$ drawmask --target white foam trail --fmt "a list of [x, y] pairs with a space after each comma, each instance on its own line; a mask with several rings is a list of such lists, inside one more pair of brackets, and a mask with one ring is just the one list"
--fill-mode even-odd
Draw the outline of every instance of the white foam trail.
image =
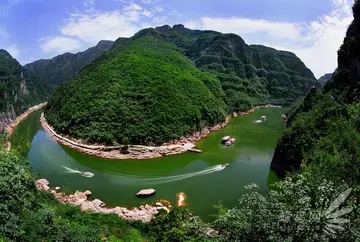
[[118, 174], [117, 175], [118, 178], [122, 178], [121, 184], [145, 185], [150, 184], [152, 185], [166, 183], [183, 180], [186, 179], [194, 177], [213, 173], [225, 169], [225, 166], [221, 165], [217, 165], [212, 167], [211, 167], [204, 170], [190, 173], [186, 174], [178, 175], [163, 177], [143, 178], [138, 176], [129, 176]]
[[256, 120], [256, 121], [253, 122], [255, 123], [260, 123], [264, 122], [260, 120]]
[[78, 170], [76, 170], [63, 166], [61, 166], [67, 170], [66, 174], [67, 173], [75, 174], [79, 174], [85, 177], [88, 177], [89, 178], [94, 176], [94, 174], [90, 172], [86, 172], [84, 173]]

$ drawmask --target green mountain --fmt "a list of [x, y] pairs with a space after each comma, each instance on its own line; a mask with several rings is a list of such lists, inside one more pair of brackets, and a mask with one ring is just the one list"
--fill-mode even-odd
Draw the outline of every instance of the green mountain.
[[128, 139], [131, 143], [142, 144], [151, 142], [160, 143], [177, 138], [195, 131], [206, 125], [218, 123], [225, 120], [227, 107], [221, 100], [224, 95], [219, 82], [214, 75], [200, 71], [173, 45], [151, 36], [136, 36], [122, 45], [115, 47], [87, 66], [73, 79], [67, 84], [60, 87], [49, 101], [45, 111], [45, 115], [49, 123], [57, 130], [63, 133], [92, 142], [121, 143]]
[[276, 50], [268, 47], [257, 45], [247, 45], [243, 39], [237, 35], [233, 34], [224, 34], [213, 31], [207, 31], [191, 30], [186, 28], [182, 25], [176, 25], [172, 28], [166, 25], [155, 29], [164, 35], [165, 40], [173, 43], [184, 50], [185, 55], [190, 59], [195, 62], [196, 66], [214, 73], [220, 80], [227, 97], [227, 103], [232, 111], [238, 111], [241, 106], [250, 106], [268, 102], [281, 105], [287, 105], [291, 103], [299, 97], [303, 96], [309, 91], [312, 86], [320, 86], [313, 74], [295, 54], [288, 52]]
[[53, 87], [49, 84], [43, 81], [20, 65], [9, 53], [4, 50], [0, 50], [0, 132], [2, 132], [7, 125], [12, 123], [15, 118], [29, 107], [45, 101], [53, 90]]
[[183, 25], [176, 25], [172, 28], [166, 25], [155, 29], [151, 28], [142, 30], [130, 39], [120, 38], [113, 44], [112, 48], [85, 68], [68, 84], [60, 88], [50, 100], [45, 113], [49, 122], [60, 132], [92, 142], [121, 143], [129, 141], [137, 144], [160, 143], [175, 139], [198, 130], [204, 126], [214, 124], [224, 120], [227, 113], [247, 110], [254, 106], [262, 104], [287, 104], [306, 94], [310, 88], [318, 83], [311, 71], [292, 53], [277, 50], [263, 46], [249, 46], [236, 34], [223, 34], [213, 31], [202, 31], [186, 29]]
[[78, 54], [67, 53], [57, 56], [51, 59], [44, 59], [35, 61], [24, 66], [26, 68], [42, 79], [54, 84], [59, 85], [65, 83], [73, 77], [86, 65], [90, 63], [99, 56], [103, 53], [111, 48], [113, 41], [106, 41], [104, 40], [99, 42], [96, 46], [90, 48], [85, 51], [77, 53]]
[[331, 174], [336, 174], [345, 181], [352, 183], [360, 181], [360, 122], [360, 107], [359, 103], [360, 99], [360, 51], [360, 2], [356, 1], [353, 8], [354, 16], [354, 20], [348, 28], [344, 41], [338, 52], [338, 67], [332, 77], [325, 85], [323, 89], [312, 89], [306, 97], [292, 106], [289, 110], [288, 115], [288, 125], [290, 128], [286, 130], [283, 136], [279, 141], [272, 160], [271, 167], [280, 175], [284, 176], [286, 172], [299, 169], [301, 165], [312, 168], [317, 172], [325, 174], [330, 178]]

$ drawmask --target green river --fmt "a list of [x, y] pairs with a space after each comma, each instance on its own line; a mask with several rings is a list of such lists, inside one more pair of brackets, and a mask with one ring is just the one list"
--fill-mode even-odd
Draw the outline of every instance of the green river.
[[[93, 198], [97, 198], [103, 201], [109, 206], [119, 206], [132, 207], [162, 199], [168, 200], [175, 206], [177, 193], [184, 192], [188, 197], [187, 203], [190, 210], [205, 220], [212, 220], [211, 214], [218, 212], [213, 206], [222, 201], [223, 205], [228, 208], [236, 206], [238, 199], [243, 192], [243, 186], [253, 183], [259, 184], [261, 193], [268, 193], [269, 186], [279, 179], [269, 168], [271, 159], [277, 142], [284, 128], [284, 122], [280, 117], [284, 110], [280, 108], [268, 108], [258, 110], [252, 114], [232, 119], [226, 128], [209, 136], [198, 143], [197, 147], [203, 150], [203, 153], [186, 153], [179, 155], [150, 160], [123, 160], [119, 161], [107, 160], [82, 154], [58, 144], [42, 129], [39, 119], [42, 111], [37, 111], [32, 114], [17, 127], [11, 139], [12, 149], [28, 157], [30, 161], [32, 169], [39, 177], [48, 179], [52, 187], [60, 186], [68, 191], [83, 190], [90, 190]], [[156, 195], [148, 198], [138, 198], [134, 195], [140, 190], [145, 188], [153, 188], [157, 190]], [[236, 142], [230, 147], [226, 147], [220, 144], [222, 137], [227, 136], [236, 137]], [[77, 173], [70, 173], [69, 169], [76, 170], [83, 170], [95, 173], [92, 178], [84, 177]], [[253, 122], [263, 115], [267, 116], [268, 120], [262, 124]], [[218, 165], [229, 162], [229, 166], [223, 169]]]

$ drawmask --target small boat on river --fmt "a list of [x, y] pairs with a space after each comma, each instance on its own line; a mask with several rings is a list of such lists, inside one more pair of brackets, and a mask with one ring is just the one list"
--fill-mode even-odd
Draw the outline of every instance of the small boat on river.
[[225, 143], [226, 146], [231, 146], [234, 142], [235, 144], [235, 138], [232, 138], [228, 139]]
[[226, 167], [230, 165], [227, 163], [225, 163], [220, 165], [223, 167]]
[[224, 138], [223, 136], [221, 143], [223, 144], [227, 143], [225, 142], [230, 139], [230, 136], [225, 136]]

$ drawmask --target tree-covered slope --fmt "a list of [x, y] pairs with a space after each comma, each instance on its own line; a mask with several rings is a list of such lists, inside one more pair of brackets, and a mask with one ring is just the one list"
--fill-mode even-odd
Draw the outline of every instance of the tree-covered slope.
[[26, 68], [42, 79], [56, 85], [59, 85], [68, 81], [74, 76], [86, 65], [90, 63], [99, 56], [103, 53], [111, 48], [113, 41], [101, 41], [95, 46], [90, 48], [85, 51], [74, 54], [70, 53], [66, 53], [57, 56], [51, 59], [44, 59], [35, 61], [24, 66]]
[[155, 29], [165, 36], [166, 40], [171, 42], [183, 49], [186, 56], [195, 62], [197, 67], [206, 69], [216, 74], [221, 81], [224, 89], [227, 95], [227, 102], [231, 110], [237, 111], [241, 107], [255, 105], [261, 103], [270, 102], [275, 104], [288, 105], [299, 97], [303, 96], [309, 91], [312, 86], [319, 86], [319, 85], [313, 74], [295, 54], [288, 52], [276, 50], [268, 47], [257, 45], [247, 45], [243, 39], [237, 35], [233, 34], [224, 34], [213, 31], [207, 31], [191, 30], [186, 28], [182, 25], [176, 25], [172, 28], [166, 25]]
[[124, 44], [116, 46], [86, 67], [73, 79], [68, 83], [60, 87], [49, 101], [45, 111], [45, 115], [49, 123], [59, 132], [91, 142], [121, 143], [128, 140], [134, 144], [160, 143], [175, 139], [198, 130], [206, 125], [218, 123], [226, 118], [227, 108], [222, 99], [224, 95], [219, 82], [213, 75], [199, 70], [185, 57], [177, 47], [156, 37], [137, 35]]
[[7, 124], [9, 124], [20, 114], [30, 107], [46, 100], [52, 91], [53, 89], [51, 85], [43, 81], [20, 65], [9, 53], [4, 50], [0, 50], [0, 132], [2, 132]]
[[[360, 179], [359, 170], [360, 151], [358, 147], [360, 147], [359, 139], [360, 135], [359, 121], [360, 105], [359, 107], [360, 95], [359, 88], [360, 80], [360, 2], [356, 1], [353, 8], [354, 14], [354, 20], [348, 28], [344, 42], [338, 52], [338, 67], [332, 77], [325, 85], [323, 89], [319, 90], [313, 89], [303, 100], [292, 108], [288, 118], [288, 126], [290, 127], [279, 141], [275, 151], [271, 166], [279, 174], [284, 176], [286, 171], [296, 170], [300, 168], [301, 164], [306, 165], [318, 164], [321, 167], [327, 163], [327, 167], [331, 167], [332, 172], [337, 171], [342, 174], [345, 180], [352, 178], [352, 180]], [[348, 176], [349, 171], [352, 175]], [[322, 168], [324, 173], [326, 169]]]

